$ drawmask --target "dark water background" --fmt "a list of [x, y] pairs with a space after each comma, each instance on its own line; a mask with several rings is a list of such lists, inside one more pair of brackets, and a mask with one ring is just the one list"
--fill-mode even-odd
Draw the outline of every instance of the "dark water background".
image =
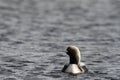
[[[0, 0], [0, 80], [120, 80], [120, 0]], [[79, 47], [81, 51], [82, 57], [82, 61], [86, 63], [86, 64], [89, 69], [89, 73], [79, 75], [76, 77], [71, 76], [65, 73], [62, 73], [61, 70], [64, 64], [68, 63], [68, 56], [64, 52], [67, 46], [74, 45]]]

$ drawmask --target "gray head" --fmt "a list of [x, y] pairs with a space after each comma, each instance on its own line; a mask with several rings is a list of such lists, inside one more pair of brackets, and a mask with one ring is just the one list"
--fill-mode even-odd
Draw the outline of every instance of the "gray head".
[[70, 64], [79, 64], [81, 59], [80, 51], [78, 47], [74, 46], [70, 46], [65, 50], [68, 52], [65, 52], [69, 55], [70, 59]]

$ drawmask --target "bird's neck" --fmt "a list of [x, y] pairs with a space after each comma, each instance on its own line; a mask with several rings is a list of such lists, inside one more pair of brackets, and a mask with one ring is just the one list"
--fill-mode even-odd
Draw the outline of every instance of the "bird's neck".
[[70, 62], [68, 63], [73, 64], [78, 64], [79, 63], [75, 56], [76, 55], [72, 55], [71, 57], [70, 55]]

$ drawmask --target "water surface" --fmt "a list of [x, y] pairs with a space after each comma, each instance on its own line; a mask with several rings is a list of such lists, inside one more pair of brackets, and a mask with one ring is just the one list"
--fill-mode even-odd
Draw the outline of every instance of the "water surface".
[[[0, 80], [120, 80], [120, 14], [120, 0], [0, 0]], [[68, 56], [64, 52], [68, 45], [74, 45], [78, 46], [81, 51], [82, 60], [87, 66], [89, 70], [89, 73], [79, 75], [76, 77], [61, 72], [62, 67], [63, 69], [64, 64], [68, 63]]]

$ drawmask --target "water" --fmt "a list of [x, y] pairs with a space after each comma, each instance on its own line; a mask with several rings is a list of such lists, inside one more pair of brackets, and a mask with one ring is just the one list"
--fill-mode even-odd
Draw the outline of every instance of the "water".
[[[120, 80], [120, 21], [120, 0], [0, 0], [0, 80]], [[75, 77], [61, 72], [62, 67], [63, 68], [64, 64], [68, 63], [68, 56], [64, 52], [69, 45], [76, 45], [81, 50], [82, 60], [87, 66], [89, 70], [89, 73], [79, 75]]]

